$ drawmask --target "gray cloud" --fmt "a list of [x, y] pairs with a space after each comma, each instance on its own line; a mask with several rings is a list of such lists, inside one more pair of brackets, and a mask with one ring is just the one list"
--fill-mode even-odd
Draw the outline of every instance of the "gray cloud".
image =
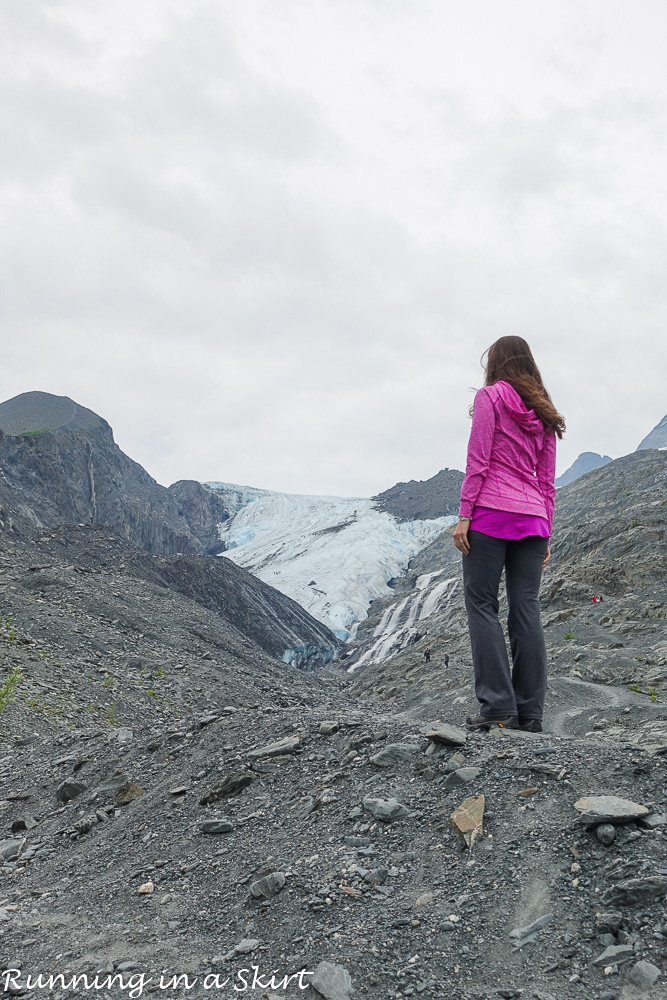
[[[590, 7], [591, 25], [569, 45], [561, 20], [542, 35], [530, 20], [517, 35], [518, 6], [482, 79], [473, 14], [461, 17], [458, 55], [446, 9], [439, 4], [311, 3], [163, 3], [95, 10], [74, 0], [29, 5], [10, 0], [0, 7], [4, 55], [0, 60], [0, 124], [7, 141], [0, 167], [0, 305], [6, 337], [0, 387], [3, 398], [34, 388], [71, 395], [109, 419], [121, 445], [163, 483], [184, 477], [233, 480], [297, 491], [371, 494], [402, 478], [423, 478], [464, 461], [470, 386], [480, 384], [479, 355], [499, 335], [518, 332], [529, 340], [570, 429], [560, 451], [563, 468], [585, 449], [620, 455], [632, 449], [664, 413], [665, 295], [662, 273], [667, 217], [659, 180], [665, 171], [665, 86], [604, 68], [622, 40], [602, 24], [603, 7]], [[428, 57], [442, 31], [443, 59]], [[575, 18], [575, 3], [565, 3], [563, 16]]]

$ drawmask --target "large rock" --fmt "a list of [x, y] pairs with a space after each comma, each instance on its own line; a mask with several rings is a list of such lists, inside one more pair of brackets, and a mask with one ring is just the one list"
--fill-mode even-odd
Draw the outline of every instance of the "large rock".
[[225, 834], [232, 832], [234, 828], [233, 823], [225, 819], [214, 819], [201, 822], [199, 828], [202, 834], [215, 835]]
[[374, 766], [380, 768], [389, 768], [394, 767], [412, 758], [419, 749], [418, 745], [412, 744], [389, 744], [376, 754], [370, 757], [369, 762]]
[[620, 797], [603, 795], [604, 796], [583, 796], [574, 803], [574, 807], [579, 813], [577, 821], [582, 824], [593, 825], [604, 823], [626, 823], [646, 816], [650, 813], [646, 807]]
[[407, 815], [409, 810], [395, 798], [390, 798], [386, 800], [375, 797], [366, 797], [363, 801], [364, 809], [372, 815], [378, 821], [384, 823], [391, 823]]
[[632, 944], [621, 944], [607, 947], [593, 962], [593, 965], [603, 967], [610, 965], [616, 965], [631, 960], [634, 955], [634, 950]]
[[223, 777], [214, 787], [204, 794], [200, 800], [200, 805], [208, 805], [223, 798], [235, 795], [251, 784], [253, 777], [251, 773], [247, 771], [239, 771]]
[[251, 759], [258, 759], [267, 758], [290, 754], [299, 748], [302, 741], [301, 736], [289, 736], [263, 747], [248, 752], [247, 756]]
[[461, 728], [448, 724], [436, 721], [427, 728], [425, 735], [428, 739], [436, 743], [452, 746], [464, 746], [467, 740], [467, 732]]
[[451, 814], [449, 822], [470, 850], [478, 840], [483, 836], [483, 820], [485, 799], [483, 795], [476, 797], [466, 798], [455, 812]]
[[143, 789], [136, 783], [132, 781], [128, 781], [116, 791], [116, 802], [120, 805], [127, 805], [144, 794]]
[[26, 842], [25, 838], [21, 839], [7, 839], [0, 841], [0, 859], [7, 860], [12, 860], [16, 859]]
[[65, 803], [70, 801], [87, 790], [87, 785], [81, 782], [70, 780], [65, 780], [59, 784], [56, 790], [56, 798], [60, 801]]
[[349, 972], [342, 966], [324, 960], [316, 967], [310, 980], [310, 986], [319, 994], [327, 1000], [348, 1000], [353, 988], [352, 982]]
[[628, 980], [632, 985], [643, 989], [653, 986], [661, 974], [660, 969], [647, 960], [641, 960], [634, 965], [628, 976]]
[[629, 879], [621, 881], [612, 886], [603, 893], [601, 901], [604, 905], [619, 906], [627, 906], [641, 904], [650, 904], [667, 895], [667, 876], [650, 876]]
[[250, 891], [253, 897], [258, 899], [263, 898], [268, 900], [274, 897], [285, 887], [286, 878], [283, 872], [273, 872], [251, 884]]

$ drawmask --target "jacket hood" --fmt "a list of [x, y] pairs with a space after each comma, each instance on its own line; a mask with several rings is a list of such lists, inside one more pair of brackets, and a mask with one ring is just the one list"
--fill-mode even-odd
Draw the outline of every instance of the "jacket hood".
[[514, 420], [527, 432], [537, 436], [544, 433], [544, 426], [533, 409], [528, 409], [517, 391], [508, 383], [504, 381], [499, 381], [493, 385], [499, 397]]

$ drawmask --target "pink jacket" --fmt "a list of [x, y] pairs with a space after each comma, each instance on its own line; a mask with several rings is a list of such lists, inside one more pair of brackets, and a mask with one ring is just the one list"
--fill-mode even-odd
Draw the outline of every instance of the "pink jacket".
[[466, 472], [461, 489], [460, 516], [471, 517], [475, 504], [504, 511], [529, 514], [545, 517], [552, 531], [555, 497], [556, 436], [554, 430], [546, 429], [533, 410], [528, 409], [515, 389], [508, 382], [500, 381], [492, 385], [481, 388], [475, 396], [472, 426], [468, 448]]

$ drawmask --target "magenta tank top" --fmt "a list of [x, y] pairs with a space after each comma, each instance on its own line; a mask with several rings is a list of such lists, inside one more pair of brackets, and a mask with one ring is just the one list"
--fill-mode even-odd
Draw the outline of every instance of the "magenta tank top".
[[470, 529], [493, 537], [505, 539], [519, 539], [530, 536], [550, 537], [549, 525], [547, 519], [537, 515], [509, 512], [476, 505], [473, 507]]

